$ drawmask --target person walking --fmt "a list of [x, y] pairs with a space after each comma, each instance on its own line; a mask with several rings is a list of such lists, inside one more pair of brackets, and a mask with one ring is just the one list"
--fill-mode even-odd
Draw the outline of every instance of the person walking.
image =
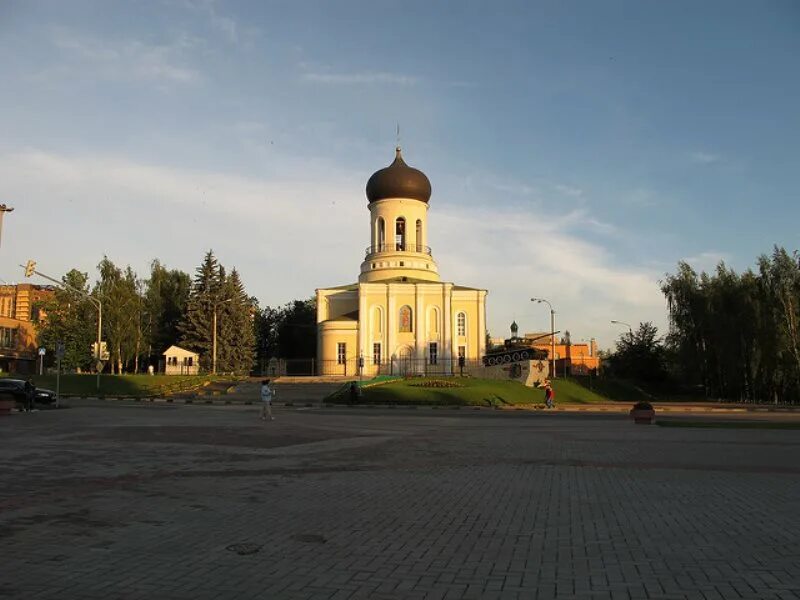
[[32, 412], [34, 407], [35, 390], [35, 386], [33, 383], [31, 378], [28, 378], [24, 385], [24, 390], [26, 397], [26, 412]]
[[267, 420], [267, 415], [270, 420], [274, 420], [272, 413], [271, 404], [272, 400], [276, 393], [269, 378], [262, 381], [260, 390], [262, 405], [261, 413], [260, 416], [261, 420]]
[[545, 403], [547, 408], [554, 408], [554, 392], [550, 383], [547, 383], [545, 387]]

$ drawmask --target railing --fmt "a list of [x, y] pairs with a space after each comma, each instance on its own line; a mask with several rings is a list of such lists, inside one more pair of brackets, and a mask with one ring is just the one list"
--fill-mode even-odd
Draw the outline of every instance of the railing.
[[403, 243], [396, 243], [392, 244], [383, 244], [371, 246], [368, 246], [365, 251], [366, 257], [376, 253], [393, 252], [412, 252], [431, 255], [431, 248], [423, 245]]
[[419, 376], [469, 374], [484, 368], [480, 360], [466, 359], [462, 368], [459, 364], [458, 357], [446, 358], [439, 357], [432, 363], [430, 359], [406, 358], [396, 357], [392, 359], [383, 358], [377, 365], [372, 356], [365, 356], [363, 366], [359, 366], [358, 357], [349, 357], [342, 362], [336, 359], [320, 361], [313, 359], [281, 359], [261, 365], [261, 375], [276, 377], [287, 375], [296, 376], [337, 376], [357, 378], [368, 378], [380, 375]]

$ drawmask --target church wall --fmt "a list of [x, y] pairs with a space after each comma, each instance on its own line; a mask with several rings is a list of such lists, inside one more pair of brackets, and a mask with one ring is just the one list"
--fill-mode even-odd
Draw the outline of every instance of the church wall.
[[[317, 369], [320, 375], [357, 375], [358, 343], [358, 323], [354, 321], [327, 321], [318, 325], [318, 359], [319, 363]], [[344, 362], [339, 361], [338, 349], [340, 343], [345, 343], [345, 351]]]

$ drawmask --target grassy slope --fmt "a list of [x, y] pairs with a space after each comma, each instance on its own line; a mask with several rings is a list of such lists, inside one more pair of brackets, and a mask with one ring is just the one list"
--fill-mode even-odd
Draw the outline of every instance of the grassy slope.
[[[101, 375], [100, 395], [119, 395], [142, 396], [175, 390], [179, 387], [185, 388], [200, 385], [205, 381], [211, 379], [209, 376], [123, 375]], [[96, 375], [80, 375], [70, 374], [61, 376], [60, 385], [60, 393], [68, 395], [94, 395], [98, 393], [96, 385], [97, 379]], [[52, 390], [56, 390], [56, 375], [36, 375], [32, 377], [36, 386]]]
[[[415, 378], [364, 388], [361, 402], [375, 404], [440, 405], [455, 405], [496, 406], [526, 404], [542, 404], [544, 400], [544, 393], [542, 389], [528, 388], [517, 382], [511, 381], [451, 377]], [[573, 382], [558, 380], [555, 384], [556, 402], [581, 403], [604, 402], [608, 400]], [[452, 381], [464, 387], [450, 388], [419, 387], [414, 385], [430, 379]], [[347, 401], [346, 393], [339, 397], [338, 401]]]

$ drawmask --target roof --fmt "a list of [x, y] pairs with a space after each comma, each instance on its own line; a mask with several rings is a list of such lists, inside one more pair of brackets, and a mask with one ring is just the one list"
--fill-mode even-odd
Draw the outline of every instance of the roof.
[[176, 345], [171, 345], [168, 349], [164, 351], [162, 355], [182, 354], [188, 356], [199, 356], [199, 354], [190, 350], [185, 349], [180, 347]]
[[353, 311], [340, 316], [328, 319], [321, 322], [349, 322], [358, 321], [359, 317], [359, 310]]
[[397, 146], [395, 160], [388, 167], [378, 170], [369, 178], [366, 188], [366, 193], [369, 203], [388, 198], [401, 198], [414, 199], [428, 203], [432, 192], [431, 184], [427, 176], [419, 170], [409, 166], [403, 160], [400, 147]]

